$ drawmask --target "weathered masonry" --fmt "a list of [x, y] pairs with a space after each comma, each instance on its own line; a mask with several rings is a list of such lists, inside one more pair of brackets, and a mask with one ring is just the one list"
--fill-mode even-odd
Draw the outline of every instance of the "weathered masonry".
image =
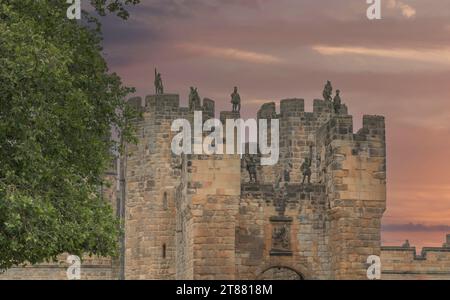
[[[256, 117], [270, 120], [278, 119], [280, 123], [280, 159], [276, 166], [260, 166], [259, 157], [255, 156], [257, 181], [250, 180], [245, 158], [237, 155], [189, 155], [177, 156], [172, 154], [170, 146], [175, 133], [170, 131], [172, 122], [180, 117], [193, 121], [194, 109], [203, 111], [203, 121], [215, 116], [214, 101], [209, 99], [189, 104], [190, 108], [180, 107], [179, 95], [162, 94], [129, 100], [142, 112], [142, 118], [134, 121], [139, 144], [128, 145], [118, 173], [110, 173], [113, 189], [107, 193], [119, 216], [124, 219], [125, 231], [120, 259], [91, 259], [82, 264], [82, 278], [89, 279], [366, 279], [367, 259], [370, 255], [380, 256], [382, 263], [382, 279], [450, 279], [450, 240], [441, 248], [424, 248], [421, 255], [416, 254], [415, 248], [401, 247], [382, 247], [380, 243], [381, 220], [386, 207], [386, 160], [385, 121], [383, 116], [363, 116], [363, 127], [354, 133], [352, 117], [343, 103], [336, 109], [330, 100], [314, 100], [313, 112], [305, 112], [303, 99], [282, 99], [278, 112], [275, 103], [263, 104]], [[10, 269], [0, 279], [21, 278], [65, 279], [67, 264], [62, 258], [62, 263]], [[238, 111], [220, 113], [220, 120], [241, 118]], [[304, 180], [304, 162], [309, 160], [310, 182]]]

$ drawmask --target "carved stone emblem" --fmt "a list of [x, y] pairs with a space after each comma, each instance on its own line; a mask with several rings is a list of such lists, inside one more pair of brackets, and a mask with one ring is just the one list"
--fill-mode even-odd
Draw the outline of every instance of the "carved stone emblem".
[[277, 216], [271, 218], [272, 228], [272, 243], [271, 256], [292, 256], [291, 241], [291, 228], [292, 218], [284, 216]]
[[288, 225], [286, 224], [282, 224], [284, 225], [280, 225], [274, 226], [273, 230], [272, 249], [277, 250], [285, 250], [289, 251], [290, 249], [290, 229]]

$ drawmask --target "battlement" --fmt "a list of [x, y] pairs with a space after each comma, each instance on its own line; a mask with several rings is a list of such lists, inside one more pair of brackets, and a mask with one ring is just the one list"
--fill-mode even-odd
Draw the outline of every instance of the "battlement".
[[[281, 119], [292, 117], [299, 117], [308, 122], [313, 122], [322, 124], [329, 120], [333, 115], [347, 115], [347, 107], [343, 103], [339, 112], [334, 112], [331, 102], [315, 98], [312, 112], [305, 112], [305, 100], [300, 98], [289, 98], [280, 101], [280, 112], [277, 114], [276, 105], [273, 101], [262, 105], [257, 114], [258, 119], [272, 119], [276, 118]], [[181, 117], [189, 114], [190, 108], [180, 106], [180, 98], [178, 94], [166, 94], [157, 95], [147, 95], [143, 101], [141, 97], [133, 97], [127, 101], [133, 107], [143, 112], [152, 112], [158, 115], [165, 115], [169, 114], [173, 115], [179, 113]], [[215, 101], [208, 98], [204, 98], [201, 108], [207, 118], [214, 118], [215, 114]], [[235, 113], [225, 111], [221, 113], [221, 119], [226, 118], [236, 119], [238, 117]], [[245, 105], [245, 100], [242, 104]]]
[[450, 237], [449, 233], [446, 237], [446, 241], [442, 247], [423, 247], [420, 254], [416, 252], [416, 247], [412, 247], [408, 245], [406, 246], [382, 246], [381, 251], [386, 253], [391, 252], [400, 252], [404, 253], [414, 260], [426, 260], [430, 254], [439, 254], [448, 253], [448, 257], [450, 260], [450, 244], [448, 244]]
[[257, 114], [257, 118], [260, 119], [272, 119], [277, 118], [276, 105], [274, 102], [270, 102], [262, 105]]
[[[444, 243], [443, 247], [423, 247], [421, 253], [417, 253], [416, 247], [412, 247], [407, 244], [403, 246], [381, 246], [382, 279], [448, 279], [450, 275], [450, 248]], [[449, 237], [450, 235], [447, 235], [447, 243]]]
[[[149, 250], [142, 264], [138, 263], [132, 251], [127, 252], [133, 264], [128, 264], [126, 274], [146, 274], [148, 267], [156, 278], [209, 279], [225, 278], [230, 279], [243, 278], [252, 279], [264, 272], [258, 269], [264, 264], [282, 263], [302, 273], [301, 277], [337, 279], [365, 278], [367, 254], [379, 255], [380, 251], [380, 220], [385, 208], [385, 166], [384, 117], [364, 116], [362, 129], [353, 133], [353, 117], [347, 113], [347, 107], [338, 101], [314, 99], [313, 112], [305, 111], [305, 100], [298, 98], [282, 99], [279, 105], [279, 113], [275, 102], [264, 103], [257, 112], [257, 119], [279, 120], [279, 155], [277, 164], [269, 166], [260, 164], [261, 156], [243, 157], [236, 155], [186, 155], [179, 159], [170, 154], [171, 133], [170, 124], [174, 118], [185, 118], [192, 121], [193, 111], [201, 107], [204, 120], [214, 117], [214, 101], [206, 97], [200, 106], [195, 89], [191, 89], [189, 108], [180, 107], [179, 95], [168, 94], [148, 96], [145, 101], [144, 118], [138, 125], [142, 136], [137, 147], [130, 145], [128, 160], [127, 205], [130, 213], [128, 223], [142, 231], [157, 232], [158, 223], [169, 228], [151, 241], [142, 241], [134, 230], [127, 235], [127, 242]], [[239, 111], [222, 111], [219, 115], [220, 121], [241, 119]], [[136, 106], [143, 101], [136, 98], [129, 101]], [[168, 251], [165, 260], [160, 254], [162, 249]], [[234, 109], [239, 110], [239, 102], [234, 102]], [[150, 218], [157, 222], [144, 222]], [[245, 107], [245, 98], [240, 105]]]
[[301, 98], [290, 98], [288, 99], [284, 99], [280, 101], [280, 112], [277, 114], [275, 102], [269, 102], [262, 105], [259, 110], [257, 114], [258, 118], [269, 118], [267, 119], [277, 118], [281, 119], [291, 117], [304, 117], [311, 120], [318, 120], [324, 122], [328, 119], [333, 115], [347, 115], [347, 108], [345, 104], [342, 104], [339, 113], [334, 113], [331, 102], [319, 99], [315, 99], [313, 103], [313, 111], [309, 112], [305, 111], [305, 100]]
[[[450, 278], [450, 233], [442, 247], [425, 247], [419, 255], [414, 247], [381, 247], [380, 233], [382, 216], [386, 208], [386, 168], [385, 119], [381, 116], [364, 115], [362, 128], [354, 133], [353, 120], [345, 104], [340, 103], [339, 94], [331, 101], [330, 89], [323, 91], [327, 100], [314, 99], [313, 112], [305, 112], [305, 100], [297, 98], [281, 100], [279, 114], [274, 101], [262, 105], [257, 114], [258, 119], [279, 119], [279, 163], [272, 166], [261, 165], [259, 156], [189, 154], [178, 156], [171, 152], [172, 133], [171, 124], [174, 119], [183, 118], [193, 122], [194, 111], [203, 110], [203, 120], [215, 117], [215, 102], [207, 97], [201, 102], [196, 89], [192, 88], [188, 107], [180, 107], [180, 97], [174, 93], [131, 98], [128, 103], [142, 113], [142, 117], [132, 122], [136, 129], [137, 143], [126, 145], [122, 165], [119, 191], [123, 194], [120, 211], [125, 227], [122, 263], [123, 277], [127, 279], [206, 279], [210, 280], [261, 279], [367, 279], [367, 256], [380, 255], [382, 262], [382, 279]], [[92, 278], [117, 278], [114, 262], [108, 265], [92, 264]], [[220, 121], [240, 118], [240, 112], [223, 110], [220, 114]], [[24, 277], [28, 269], [15, 269], [10, 277]], [[119, 198], [114, 192], [107, 192], [112, 200]], [[42, 277], [37, 269], [32, 272]], [[234, 101], [234, 110], [240, 108]], [[160, 81], [159, 92], [163, 90]]]
[[428, 255], [433, 254], [437, 254], [448, 253], [448, 257], [450, 260], [450, 248], [446, 247], [423, 247], [420, 253], [417, 252], [416, 247], [391, 246], [382, 246], [381, 251], [386, 253], [393, 252], [400, 252], [414, 260], [426, 260]]
[[[150, 95], [146, 96], [143, 102], [141, 97], [133, 97], [128, 100], [128, 104], [139, 112], [154, 113], [157, 117], [161, 117], [170, 116], [173, 118], [178, 117], [186, 117], [190, 114], [193, 114], [193, 110], [190, 110], [189, 107], [182, 107], [180, 104], [180, 98], [178, 94], [164, 94], [160, 95]], [[203, 104], [200, 108], [196, 108], [196, 110], [201, 110], [204, 114], [204, 118], [209, 119], [215, 117], [215, 101], [208, 98], [203, 98]]]
[[367, 140], [380, 139], [380, 138], [385, 139], [385, 119], [383, 116], [371, 115], [363, 115], [363, 127], [356, 133], [355, 139], [363, 140]]
[[146, 97], [145, 100], [145, 106], [146, 110], [163, 111], [176, 111], [180, 108], [180, 104], [179, 95], [175, 94], [165, 94], [161, 95], [151, 95]]
[[318, 140], [325, 145], [329, 144], [335, 140], [353, 140], [353, 117], [348, 115], [349, 116], [334, 116], [318, 130], [317, 135]]
[[128, 104], [138, 111], [142, 109], [143, 105], [142, 104], [142, 98], [140, 97], [133, 97], [128, 100]]
[[301, 113], [305, 113], [305, 108], [304, 99], [292, 98], [294, 99], [287, 99], [281, 100], [280, 105], [280, 112], [281, 116], [290, 115]]
[[332, 110], [330, 105], [329, 102], [326, 101], [321, 99], [314, 99], [313, 104], [313, 112], [317, 114], [330, 113], [331, 113]]
[[207, 98], [204, 98], [203, 101], [203, 110], [208, 117], [210, 118], [214, 118], [215, 116], [215, 101], [211, 99]]

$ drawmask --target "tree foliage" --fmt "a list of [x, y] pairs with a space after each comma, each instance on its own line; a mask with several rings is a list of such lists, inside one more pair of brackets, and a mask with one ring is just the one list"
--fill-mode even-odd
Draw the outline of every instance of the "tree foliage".
[[[66, 16], [67, 1], [53, 0], [1, 0], [0, 5], [0, 269], [7, 269], [14, 265], [29, 263], [33, 264], [56, 258], [60, 254], [66, 252], [80, 256], [85, 253], [106, 256], [116, 254], [119, 225], [107, 200], [101, 198], [99, 188], [103, 183], [104, 175], [111, 163], [113, 148], [119, 147], [119, 143], [110, 139], [111, 127], [118, 128], [126, 141], [132, 141], [132, 132], [126, 121], [135, 115], [123, 99], [134, 90], [123, 86], [119, 77], [109, 72], [102, 54], [100, 28], [83, 22], [68, 20]], [[123, 18], [128, 16], [123, 5], [138, 3], [134, 0], [112, 1], [90, 0], [100, 16], [111, 12]], [[94, 16], [84, 12], [89, 22], [95, 21]]]

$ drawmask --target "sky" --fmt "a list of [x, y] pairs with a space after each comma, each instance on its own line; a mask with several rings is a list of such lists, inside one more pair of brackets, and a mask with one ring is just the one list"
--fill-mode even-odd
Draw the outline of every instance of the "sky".
[[387, 165], [387, 208], [383, 220], [382, 243], [386, 245], [401, 245], [407, 238], [413, 246], [441, 246], [450, 229], [450, 3], [446, 0], [382, 0], [382, 20], [368, 21], [366, 14], [367, 0], [143, 0], [139, 6], [129, 9], [132, 17], [125, 22], [109, 16], [104, 19], [104, 52], [111, 70], [118, 73], [127, 85], [136, 87], [137, 95], [144, 96], [153, 92], [154, 67], [158, 68], [162, 75], [166, 92], [181, 94], [182, 103], [186, 104], [190, 86], [198, 87], [200, 96], [216, 100], [216, 112], [230, 109], [229, 97], [234, 86], [238, 86], [243, 104], [243, 117], [253, 117], [263, 103], [289, 98], [305, 98], [307, 110], [312, 111], [312, 100], [321, 97], [325, 80], [331, 80], [335, 89], [340, 89], [343, 102], [349, 106], [349, 113], [353, 115], [355, 132], [360, 127], [363, 114], [386, 115], [388, 160]]

